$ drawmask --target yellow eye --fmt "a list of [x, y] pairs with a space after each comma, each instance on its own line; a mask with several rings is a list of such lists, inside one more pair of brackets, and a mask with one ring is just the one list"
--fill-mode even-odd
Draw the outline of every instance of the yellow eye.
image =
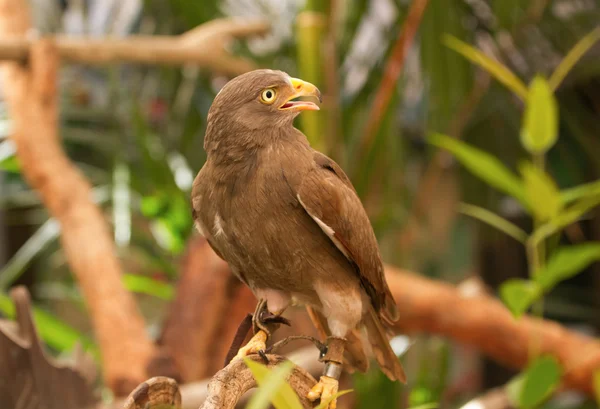
[[261, 101], [266, 104], [271, 104], [275, 101], [276, 95], [276, 93], [275, 89], [271, 88], [266, 88], [268, 89], [263, 90], [260, 97]]

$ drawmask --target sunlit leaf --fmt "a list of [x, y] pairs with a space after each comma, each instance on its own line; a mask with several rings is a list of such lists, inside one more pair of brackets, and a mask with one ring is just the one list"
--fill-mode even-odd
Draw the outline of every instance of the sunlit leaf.
[[597, 403], [600, 405], [600, 369], [599, 369], [594, 372], [593, 377], [593, 386], [595, 398]]
[[7, 171], [5, 172], [20, 173], [21, 169], [20, 164], [16, 155], [16, 148], [14, 142], [11, 140], [5, 140], [4, 142], [0, 142], [0, 170]]
[[558, 283], [575, 275], [583, 270], [590, 264], [596, 261], [600, 261], [600, 242], [589, 242], [587, 243], [558, 248], [546, 265], [538, 272], [534, 275], [539, 284], [544, 290], [548, 290]]
[[10, 156], [10, 157], [0, 160], [0, 170], [13, 173], [20, 173], [21, 171], [21, 166], [19, 161], [17, 157], [15, 156]]
[[550, 89], [556, 90], [573, 67], [582, 57], [596, 42], [600, 40], [600, 27], [598, 27], [579, 40], [577, 44], [569, 51], [555, 70], [549, 80]]
[[506, 388], [506, 392], [509, 402], [515, 407], [519, 407], [520, 398], [523, 387], [524, 379], [524, 373], [520, 373], [515, 376], [507, 383]]
[[546, 400], [556, 389], [560, 381], [562, 370], [555, 358], [549, 356], [539, 358], [526, 369], [523, 374], [523, 382], [519, 402], [519, 406], [524, 409], [535, 408]]
[[[99, 352], [93, 342], [88, 338], [67, 324], [47, 312], [36, 307], [33, 307], [33, 316], [36, 327], [42, 340], [49, 346], [59, 351], [70, 351], [75, 345], [78, 342], [97, 359], [99, 356]], [[9, 318], [15, 319], [15, 311], [14, 304], [8, 295], [0, 293], [0, 311]]]
[[438, 133], [434, 133], [429, 135], [428, 139], [429, 143], [449, 151], [471, 172], [495, 188], [516, 198], [524, 207], [529, 208], [529, 204], [527, 200], [525, 189], [522, 181], [499, 160], [492, 155], [451, 137]]
[[[327, 32], [327, 22], [325, 14], [314, 10], [313, 6], [310, 1], [306, 5], [306, 11], [300, 12], [296, 19], [296, 32], [298, 60], [298, 71], [301, 78], [314, 84], [321, 87], [321, 81], [323, 70], [323, 48], [322, 50], [323, 39]], [[326, 133], [324, 130], [325, 121], [322, 112], [313, 112], [308, 115], [302, 115], [299, 120], [303, 131], [310, 143], [315, 149], [323, 150], [325, 146], [323, 137]], [[319, 1], [317, 6], [322, 6], [324, 2]]]
[[459, 204], [459, 212], [472, 217], [485, 223], [501, 231], [520, 242], [525, 243], [527, 237], [527, 233], [509, 221], [494, 213], [486, 209], [477, 206], [464, 203]]
[[596, 196], [600, 196], [600, 180], [580, 185], [572, 188], [566, 189], [561, 192], [561, 200], [563, 204], [567, 204], [580, 199], [584, 198], [588, 198]]
[[302, 409], [302, 405], [298, 397], [286, 380], [292, 370], [293, 366], [292, 362], [287, 361], [279, 365], [272, 371], [264, 365], [247, 358], [244, 360], [257, 382], [259, 388], [252, 398], [246, 409], [266, 409], [271, 402], [276, 409]]
[[318, 409], [327, 409], [330, 402], [334, 399], [336, 399], [348, 393], [352, 392], [352, 390], [342, 390], [344, 391], [340, 391], [327, 400], [320, 402], [320, 404], [315, 408]]
[[132, 292], [140, 293], [150, 295], [167, 301], [173, 299], [175, 291], [172, 285], [155, 280], [151, 278], [139, 275], [129, 274], [124, 274], [122, 278], [125, 288]]
[[517, 76], [501, 63], [489, 57], [482, 52], [452, 36], [445, 35], [443, 40], [446, 45], [459, 53], [472, 62], [478, 65], [484, 69], [501, 83], [523, 100], [527, 98], [528, 93], [525, 85]]
[[529, 162], [523, 162], [519, 168], [523, 177], [529, 203], [532, 211], [538, 220], [543, 221], [549, 220], [557, 216], [560, 212], [562, 208], [560, 193], [554, 181], [548, 174], [537, 168]]
[[162, 211], [166, 208], [167, 204], [163, 201], [161, 197], [157, 196], [144, 196], [141, 201], [140, 209], [141, 209], [143, 215], [147, 217], [155, 217]]
[[544, 154], [555, 144], [558, 137], [558, 105], [555, 97], [546, 80], [540, 76], [536, 76], [531, 83], [528, 93], [522, 129], [521, 130], [521, 142], [525, 149], [532, 154]]
[[533, 232], [529, 239], [533, 244], [537, 244], [551, 235], [561, 230], [567, 226], [577, 221], [582, 216], [590, 210], [600, 204], [600, 196], [583, 199], [564, 210], [556, 217], [541, 226]]
[[500, 288], [500, 297], [516, 318], [520, 317], [541, 295], [541, 289], [535, 282], [522, 279], [509, 279], [502, 284]]
[[409, 408], [410, 409], [434, 409], [439, 407], [439, 404], [437, 403], [426, 403], [428, 404], [424, 404], [416, 406]]

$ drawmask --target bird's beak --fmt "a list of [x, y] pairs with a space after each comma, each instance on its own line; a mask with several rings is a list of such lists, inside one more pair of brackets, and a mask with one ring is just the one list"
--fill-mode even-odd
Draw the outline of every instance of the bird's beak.
[[284, 110], [304, 111], [307, 110], [319, 110], [319, 106], [310, 101], [292, 101], [293, 99], [304, 96], [311, 96], [317, 98], [319, 102], [322, 102], [322, 97], [318, 88], [314, 85], [308, 82], [295, 78], [290, 78], [291, 85], [294, 91], [288, 99], [279, 109]]

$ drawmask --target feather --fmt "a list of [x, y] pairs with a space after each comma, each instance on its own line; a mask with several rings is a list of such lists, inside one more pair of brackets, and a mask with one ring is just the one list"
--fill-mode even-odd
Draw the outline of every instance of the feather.
[[406, 384], [406, 376], [402, 366], [398, 358], [393, 351], [387, 338], [385, 330], [377, 314], [370, 305], [364, 318], [363, 323], [366, 328], [369, 341], [371, 345], [374, 356], [378, 363], [382, 371], [392, 381], [398, 380]]

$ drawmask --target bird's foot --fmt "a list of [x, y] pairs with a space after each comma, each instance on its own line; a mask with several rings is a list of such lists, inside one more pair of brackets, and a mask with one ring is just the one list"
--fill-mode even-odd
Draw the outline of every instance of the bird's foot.
[[246, 345], [239, 349], [234, 359], [243, 358], [247, 356], [252, 354], [257, 353], [264, 359], [266, 358], [265, 354], [266, 346], [266, 341], [268, 337], [267, 333], [261, 330], [259, 330], [251, 339]]
[[266, 300], [262, 299], [258, 303], [252, 319], [253, 329], [255, 334], [261, 331], [265, 332], [268, 338], [270, 337], [272, 332], [276, 330], [280, 326], [278, 325], [283, 324], [289, 326], [291, 325], [290, 321], [280, 315], [272, 314], [267, 308], [267, 304]]
[[325, 402], [330, 401], [326, 409], [336, 409], [337, 403], [337, 398], [334, 396], [337, 394], [339, 387], [339, 383], [337, 379], [325, 375], [321, 376], [319, 382], [311, 388], [306, 397], [311, 401], [315, 401], [320, 398], [321, 402]]

